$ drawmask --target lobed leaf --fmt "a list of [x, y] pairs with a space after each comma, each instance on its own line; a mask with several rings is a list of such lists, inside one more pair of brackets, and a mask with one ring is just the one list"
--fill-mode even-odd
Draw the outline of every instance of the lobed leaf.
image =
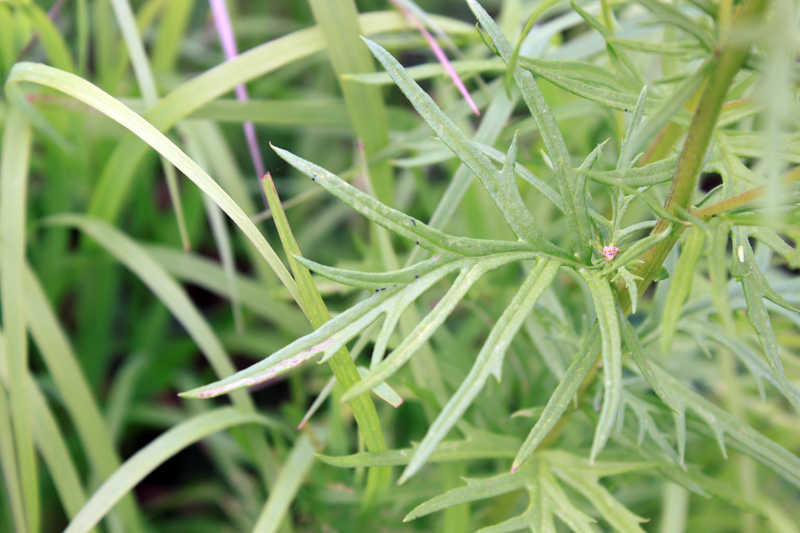
[[604, 380], [604, 397], [599, 421], [596, 428], [590, 455], [592, 462], [602, 450], [606, 443], [616, 422], [620, 411], [622, 391], [622, 359], [620, 326], [616, 300], [607, 279], [603, 277], [594, 271], [584, 269], [580, 273], [586, 282], [593, 300], [601, 338]]
[[552, 283], [561, 265], [553, 260], [541, 259], [528, 275], [517, 293], [492, 329], [471, 370], [436, 419], [430, 426], [426, 434], [397, 483], [404, 482], [416, 473], [481, 391], [490, 375], [500, 381], [503, 359], [509, 346], [536, 302]]
[[662, 313], [660, 324], [661, 329], [660, 348], [662, 353], [668, 353], [671, 347], [673, 337], [683, 306], [689, 295], [696, 272], [698, 262], [703, 252], [705, 243], [705, 233], [700, 227], [694, 227], [689, 231], [680, 254], [677, 265], [672, 275], [672, 279]]
[[523, 205], [517, 188], [499, 188], [496, 176], [497, 170], [488, 158], [481, 151], [476, 150], [473, 143], [411, 78], [394, 58], [383, 48], [365, 38], [365, 41], [375, 57], [380, 61], [415, 108], [439, 137], [480, 180], [503, 214], [511, 229], [518, 238], [526, 240], [540, 250], [558, 256], [566, 256], [565, 252], [553, 244], [547, 239], [530, 213]]

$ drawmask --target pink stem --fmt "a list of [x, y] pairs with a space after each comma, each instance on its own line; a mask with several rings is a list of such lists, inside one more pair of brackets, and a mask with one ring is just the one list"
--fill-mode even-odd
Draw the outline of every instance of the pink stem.
[[[225, 0], [209, 0], [213, 18], [223, 51], [227, 60], [235, 58], [238, 54], [237, 45], [228, 13]], [[262, 177], [265, 173], [262, 154], [260, 150], [254, 125], [251, 121], [245, 121], [242, 126], [254, 168], [258, 178]], [[238, 85], [235, 89], [237, 100], [244, 102], [249, 100], [247, 88], [243, 85]]]
[[391, 3], [401, 10], [411, 23], [417, 28], [427, 41], [435, 56], [467, 102], [472, 110], [476, 115], [480, 116], [480, 112], [477, 106], [471, 97], [464, 84], [447, 57], [445, 53], [438, 43], [419, 20], [401, 4], [396, 0], [390, 0]]

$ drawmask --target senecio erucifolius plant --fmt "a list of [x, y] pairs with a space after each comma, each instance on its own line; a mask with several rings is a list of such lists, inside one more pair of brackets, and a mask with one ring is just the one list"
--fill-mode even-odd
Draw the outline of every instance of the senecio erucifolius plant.
[[[800, 531], [800, 66], [800, 0], [475, 0], [440, 2], [470, 21], [428, 14], [414, 1], [311, 0], [283, 10], [274, 2], [163, 0], [95, 2], [75, 1], [75, 16], [54, 24], [35, 2], [0, 2], [0, 72], [6, 75], [0, 160], [0, 464], [8, 497], [0, 496], [0, 525], [35, 533], [46, 528], [48, 501], [60, 500], [68, 531], [324, 531], [561, 532]], [[262, 175], [253, 121], [272, 135], [267, 168], [259, 180], [243, 181], [233, 147], [247, 138], [257, 174]], [[133, 489], [184, 449], [205, 438], [198, 461], [175, 461], [164, 490]], [[182, 282], [230, 300], [232, 307], [199, 304]], [[232, 28], [257, 45], [238, 54]], [[429, 61], [406, 69], [408, 49]], [[147, 171], [137, 169], [152, 150], [159, 156]], [[218, 250], [219, 264], [190, 250]], [[155, 193], [154, 172], [167, 183], [162, 194]], [[85, 201], [88, 214], [64, 214]], [[73, 325], [74, 351], [61, 320]], [[175, 167], [192, 182], [179, 185]], [[264, 43], [262, 30], [281, 35]]]
[[[638, 24], [661, 23], [680, 30], [685, 39], [668, 45], [617, 37], [611, 2], [601, 2], [602, 21], [574, 1], [571, 16], [582, 18], [606, 44], [602, 60], [594, 62], [537, 58], [514, 46], [476, 0], [467, 0], [486, 46], [506, 64], [508, 85], [493, 87], [523, 101], [540, 135], [551, 178], [537, 177], [516, 162], [520, 144], [515, 133], [505, 156], [467, 137], [387, 50], [365, 38], [366, 45], [435, 134], [480, 181], [515, 238], [506, 241], [454, 236], [390, 207], [324, 169], [285, 150], [274, 148], [281, 158], [362, 215], [425, 251], [428, 257], [391, 272], [371, 273], [328, 267], [296, 255], [295, 273], [306, 268], [329, 280], [369, 291], [358, 303], [261, 362], [217, 382], [183, 393], [185, 397], [210, 398], [268, 380], [310, 360], [328, 361], [367, 330], [374, 345], [368, 371], [342, 394], [345, 402], [379, 390], [420, 352], [475, 285], [492, 271], [517, 263], [524, 274], [459, 383], [433, 390], [435, 412], [421, 441], [403, 453], [368, 452], [349, 457], [322, 457], [324, 462], [343, 467], [405, 465], [398, 483], [405, 483], [430, 462], [500, 457], [512, 458], [495, 477], [473, 479], [418, 506], [407, 515], [409, 520], [461, 503], [526, 489], [530, 499], [523, 513], [484, 531], [554, 531], [554, 516], [575, 531], [595, 531], [595, 515], [616, 531], [639, 531], [643, 521], [612, 496], [605, 478], [636, 472], [667, 480], [697, 494], [721, 496], [741, 507], [745, 499], [706, 478], [701, 468], [687, 466], [687, 441], [710, 441], [724, 457], [729, 446], [771, 470], [796, 490], [800, 485], [799, 458], [700, 393], [704, 376], [696, 351], [677, 336], [692, 338], [703, 352], [712, 344], [733, 354], [760, 387], [767, 380], [795, 410], [800, 410], [800, 395], [784, 369], [774, 320], [798, 322], [800, 283], [781, 272], [781, 265], [798, 268], [798, 168], [782, 174], [784, 161], [797, 161], [796, 134], [788, 150], [771, 145], [788, 139], [759, 130], [754, 117], [771, 109], [758, 91], [791, 92], [797, 78], [796, 67], [782, 88], [767, 87], [761, 76], [772, 62], [769, 31], [781, 14], [797, 18], [796, 6], [772, 6], [765, 0], [730, 2], [692, 2], [695, 18], [670, 3], [651, 0], [638, 1]], [[546, 365], [538, 368], [558, 378], [545, 403], [528, 412], [530, 432], [516, 445], [505, 436], [478, 432], [465, 415], [493, 376], [498, 382], [516, 335], [524, 328], [531, 335], [551, 338], [534, 340]], [[615, 151], [613, 138], [577, 162], [541, 89], [541, 80], [609, 109], [625, 125]], [[665, 63], [678, 49], [689, 59], [676, 66], [669, 84], [650, 86], [635, 53], [661, 54]], [[397, 323], [421, 295], [452, 274], [455, 278], [429, 312], [396, 338]], [[527, 206], [517, 179], [556, 208], [559, 231], [551, 237]], [[563, 282], [584, 284], [586, 296], [582, 319], [569, 325], [563, 303], [553, 296]], [[572, 425], [595, 424], [591, 442], [568, 438]], [[704, 193], [697, 187], [702, 173], [718, 173], [722, 183]], [[711, 283], [700, 297], [691, 286], [705, 263]], [[787, 117], [775, 117], [798, 125], [797, 99], [788, 99]], [[560, 2], [539, 3], [537, 17]], [[654, 296], [643, 302], [642, 297], [657, 280]], [[572, 494], [580, 494], [592, 510], [575, 502]], [[445, 441], [456, 431], [465, 439]], [[537, 357], [526, 350], [519, 358]]]

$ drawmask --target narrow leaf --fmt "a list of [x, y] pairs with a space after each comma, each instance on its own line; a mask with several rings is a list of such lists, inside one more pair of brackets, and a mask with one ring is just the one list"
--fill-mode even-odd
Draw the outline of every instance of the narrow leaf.
[[508, 306], [491, 331], [470, 372], [433, 423], [432, 423], [410, 462], [399, 479], [398, 484], [407, 480], [419, 470], [437, 446], [461, 417], [483, 388], [487, 379], [493, 374], [499, 382], [504, 357], [509, 346], [536, 302], [553, 281], [560, 266], [559, 262], [543, 259], [533, 268]]

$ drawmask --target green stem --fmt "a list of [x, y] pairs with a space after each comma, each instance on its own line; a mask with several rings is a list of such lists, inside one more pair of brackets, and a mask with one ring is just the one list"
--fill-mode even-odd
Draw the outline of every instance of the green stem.
[[[270, 174], [266, 173], [262, 178], [262, 186], [270, 208], [292, 271], [297, 282], [299, 295], [310, 322], [316, 330], [331, 318], [329, 313], [308, 269], [295, 258], [302, 255], [292, 232]], [[386, 451], [386, 444], [374, 403], [368, 394], [362, 394], [349, 402], [352, 411], [367, 448], [371, 452]], [[343, 390], [348, 390], [361, 380], [359, 373], [346, 348], [341, 348], [329, 361], [330, 368]], [[387, 467], [370, 468], [363, 504], [364, 508], [370, 508], [375, 502], [380, 492], [386, 489], [391, 481], [391, 470]]]
[[[679, 216], [681, 212], [690, 210], [693, 196], [697, 188], [699, 178], [725, 98], [735, 77], [750, 56], [750, 43], [732, 39], [723, 43], [715, 52], [717, 59], [694, 115], [681, 153], [665, 206], [669, 212]], [[642, 255], [643, 264], [633, 272], [642, 278], [638, 284], [640, 296], [649, 287], [669, 253], [680, 237], [684, 227], [675, 227], [669, 236]], [[747, 29], [756, 27], [754, 22], [767, 8], [770, 0], [748, 0], [740, 6], [734, 20], [734, 26]], [[626, 313], [630, 313], [630, 299], [626, 291], [620, 290], [618, 294], [623, 309]], [[672, 222], [661, 218], [652, 231], [652, 235], [667, 230]], [[737, 31], [731, 31], [729, 35], [737, 35]]]

